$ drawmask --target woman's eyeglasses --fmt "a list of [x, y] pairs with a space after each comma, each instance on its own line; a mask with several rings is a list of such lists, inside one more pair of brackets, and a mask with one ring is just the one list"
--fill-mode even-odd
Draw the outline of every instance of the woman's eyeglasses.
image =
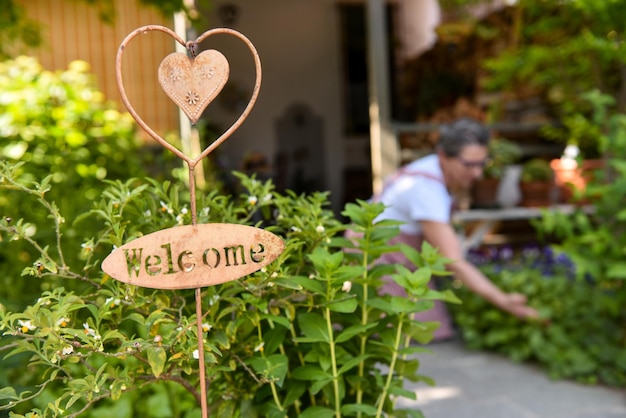
[[466, 160], [463, 158], [459, 156], [455, 157], [459, 160], [464, 167], [470, 169], [475, 168], [479, 168], [483, 169], [489, 163], [490, 159], [488, 158], [478, 161], [472, 161]]

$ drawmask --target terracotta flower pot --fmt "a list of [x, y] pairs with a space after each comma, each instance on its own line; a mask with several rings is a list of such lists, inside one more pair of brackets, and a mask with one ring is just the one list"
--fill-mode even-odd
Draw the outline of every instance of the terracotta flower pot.
[[554, 159], [549, 163], [555, 174], [555, 183], [559, 192], [559, 202], [569, 202], [573, 201], [574, 191], [584, 192], [588, 183], [593, 179], [594, 171], [604, 168], [604, 161], [600, 159], [598, 160], [584, 160], [582, 166], [578, 166], [575, 160]]
[[500, 179], [488, 178], [483, 178], [478, 180], [473, 184], [471, 192], [471, 206], [475, 208], [493, 208], [498, 205], [497, 200], [498, 187], [500, 182]]
[[582, 174], [582, 170], [577, 164], [576, 160], [570, 159], [554, 159], [549, 163], [555, 174], [555, 183], [559, 193], [559, 202], [571, 202], [573, 195], [573, 189], [584, 191], [586, 185], [586, 181]]
[[532, 181], [528, 182], [521, 182], [520, 186], [522, 197], [521, 202], [521, 206], [528, 207], [542, 207], [549, 206], [552, 202], [553, 183], [548, 181]]

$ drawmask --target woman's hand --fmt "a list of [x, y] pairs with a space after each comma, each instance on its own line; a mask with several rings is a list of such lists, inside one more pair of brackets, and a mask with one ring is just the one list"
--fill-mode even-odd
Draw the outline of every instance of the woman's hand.
[[504, 295], [505, 296], [499, 306], [502, 310], [506, 311], [517, 317], [521, 319], [536, 319], [539, 317], [539, 313], [533, 308], [527, 305], [527, 299], [526, 295], [521, 294], [517, 293], [509, 293]]

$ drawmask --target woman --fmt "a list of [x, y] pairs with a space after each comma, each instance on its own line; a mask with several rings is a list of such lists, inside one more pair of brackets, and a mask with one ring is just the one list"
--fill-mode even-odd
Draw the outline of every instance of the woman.
[[[481, 177], [488, 155], [489, 132], [484, 125], [472, 119], [464, 118], [442, 127], [435, 153], [412, 162], [391, 176], [377, 200], [385, 204], [386, 208], [378, 219], [391, 219], [404, 222], [400, 227], [400, 235], [393, 242], [403, 242], [420, 248], [424, 239], [445, 257], [452, 260], [446, 268], [470, 289], [499, 308], [520, 318], [535, 318], [539, 315], [536, 310], [528, 306], [526, 296], [516, 293], [505, 293], [496, 286], [473, 265], [464, 258], [459, 240], [451, 224], [451, 214], [455, 197], [468, 192], [475, 180]], [[435, 339], [444, 339], [453, 336], [452, 326], [444, 305], [438, 301], [433, 310], [419, 314], [416, 318], [425, 321], [440, 321], [442, 326], [435, 332]], [[391, 253], [378, 260], [383, 263], [402, 263], [408, 268], [414, 267], [401, 253]], [[404, 291], [392, 281], [387, 281], [380, 292], [399, 295]]]

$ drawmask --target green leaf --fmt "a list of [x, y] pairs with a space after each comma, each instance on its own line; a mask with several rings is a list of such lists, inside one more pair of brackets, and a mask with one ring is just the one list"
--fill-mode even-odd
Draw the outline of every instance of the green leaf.
[[332, 380], [332, 376], [319, 368], [319, 367], [311, 365], [305, 365], [295, 369], [292, 374], [293, 378], [300, 380], [314, 381], [327, 380]]
[[389, 394], [393, 395], [407, 398], [412, 400], [416, 400], [417, 396], [415, 392], [407, 390], [400, 386], [392, 385], [389, 389]]
[[306, 391], [308, 384], [303, 381], [290, 380], [287, 386], [287, 394], [283, 402], [286, 407], [292, 405], [295, 401], [299, 400]]
[[159, 377], [162, 372], [163, 372], [166, 360], [166, 354], [165, 350], [161, 347], [149, 347], [147, 350], [147, 358], [150, 365], [153, 373], [155, 377]]
[[335, 412], [330, 409], [318, 406], [308, 407], [303, 413], [299, 414], [299, 418], [332, 418], [335, 416]]
[[291, 324], [291, 322], [286, 318], [282, 316], [278, 316], [274, 315], [264, 314], [265, 315], [261, 315], [261, 319], [263, 319], [279, 324], [288, 329], [290, 328]]
[[341, 343], [346, 341], [353, 337], [363, 333], [372, 328], [376, 326], [379, 323], [375, 322], [374, 323], [362, 324], [355, 325], [347, 328], [340, 333], [335, 340], [336, 343]]
[[313, 263], [317, 271], [324, 275], [332, 275], [332, 272], [338, 268], [341, 264], [344, 255], [342, 251], [338, 251], [332, 254], [323, 248], [319, 247], [316, 247], [312, 254], [309, 254], [309, 258]]
[[303, 313], [297, 317], [300, 328], [305, 337], [308, 342], [330, 342], [330, 337], [326, 322], [323, 317], [315, 313]]
[[373, 406], [365, 404], [346, 404], [341, 407], [342, 416], [349, 416], [354, 415], [358, 413], [366, 414], [368, 416], [375, 416], [378, 410]]
[[19, 398], [14, 388], [10, 387], [3, 387], [5, 388], [0, 388], [0, 400], [18, 400]]
[[84, 395], [83, 393], [75, 393], [70, 399], [65, 406], [65, 409], [68, 409], [72, 407], [77, 400], [81, 399]]
[[397, 296], [393, 296], [390, 298], [390, 302], [393, 308], [394, 313], [405, 313], [405, 314], [419, 311], [419, 306], [416, 302], [405, 297]]
[[364, 356], [359, 356], [349, 360], [340, 367], [337, 373], [340, 375], [348, 371], [359, 364], [360, 363], [370, 357], [372, 357], [369, 355], [362, 355]]
[[125, 336], [118, 331], [116, 330], [107, 330], [102, 337], [102, 342], [104, 342], [113, 339], [126, 340]]
[[253, 357], [248, 362], [255, 371], [267, 379], [275, 382], [280, 387], [282, 387], [288, 368], [288, 357], [281, 354], [276, 354], [268, 357]]
[[385, 313], [390, 314], [395, 313], [393, 306], [390, 302], [381, 297], [377, 297], [369, 300], [368, 304], [369, 306], [380, 310], [384, 312]]
[[612, 279], [622, 279], [626, 278], [626, 264], [625, 262], [621, 262], [613, 261], [611, 265], [608, 267], [607, 272], [607, 277], [608, 277]]
[[332, 378], [326, 378], [328, 379], [318, 380], [313, 382], [310, 387], [309, 390], [311, 394], [315, 395], [321, 390], [332, 382]]
[[331, 311], [345, 313], [352, 313], [356, 310], [358, 306], [358, 302], [355, 296], [348, 299], [340, 300], [336, 301], [332, 301], [326, 304], [326, 305]]
[[333, 278], [338, 281], [343, 282], [347, 280], [353, 280], [357, 278], [360, 278], [367, 269], [362, 266], [341, 266], [335, 270], [332, 274]]
[[316, 294], [325, 294], [325, 288], [323, 283], [318, 280], [306, 277], [300, 276], [295, 276], [294, 279], [296, 281], [305, 289]]
[[284, 341], [287, 329], [283, 327], [276, 327], [264, 333], [264, 337], [263, 339], [265, 343], [264, 348], [264, 352], [267, 354], [273, 354]]
[[272, 281], [277, 285], [288, 289], [295, 290], [302, 290], [302, 285], [300, 284], [296, 281], [291, 278], [277, 278]]

